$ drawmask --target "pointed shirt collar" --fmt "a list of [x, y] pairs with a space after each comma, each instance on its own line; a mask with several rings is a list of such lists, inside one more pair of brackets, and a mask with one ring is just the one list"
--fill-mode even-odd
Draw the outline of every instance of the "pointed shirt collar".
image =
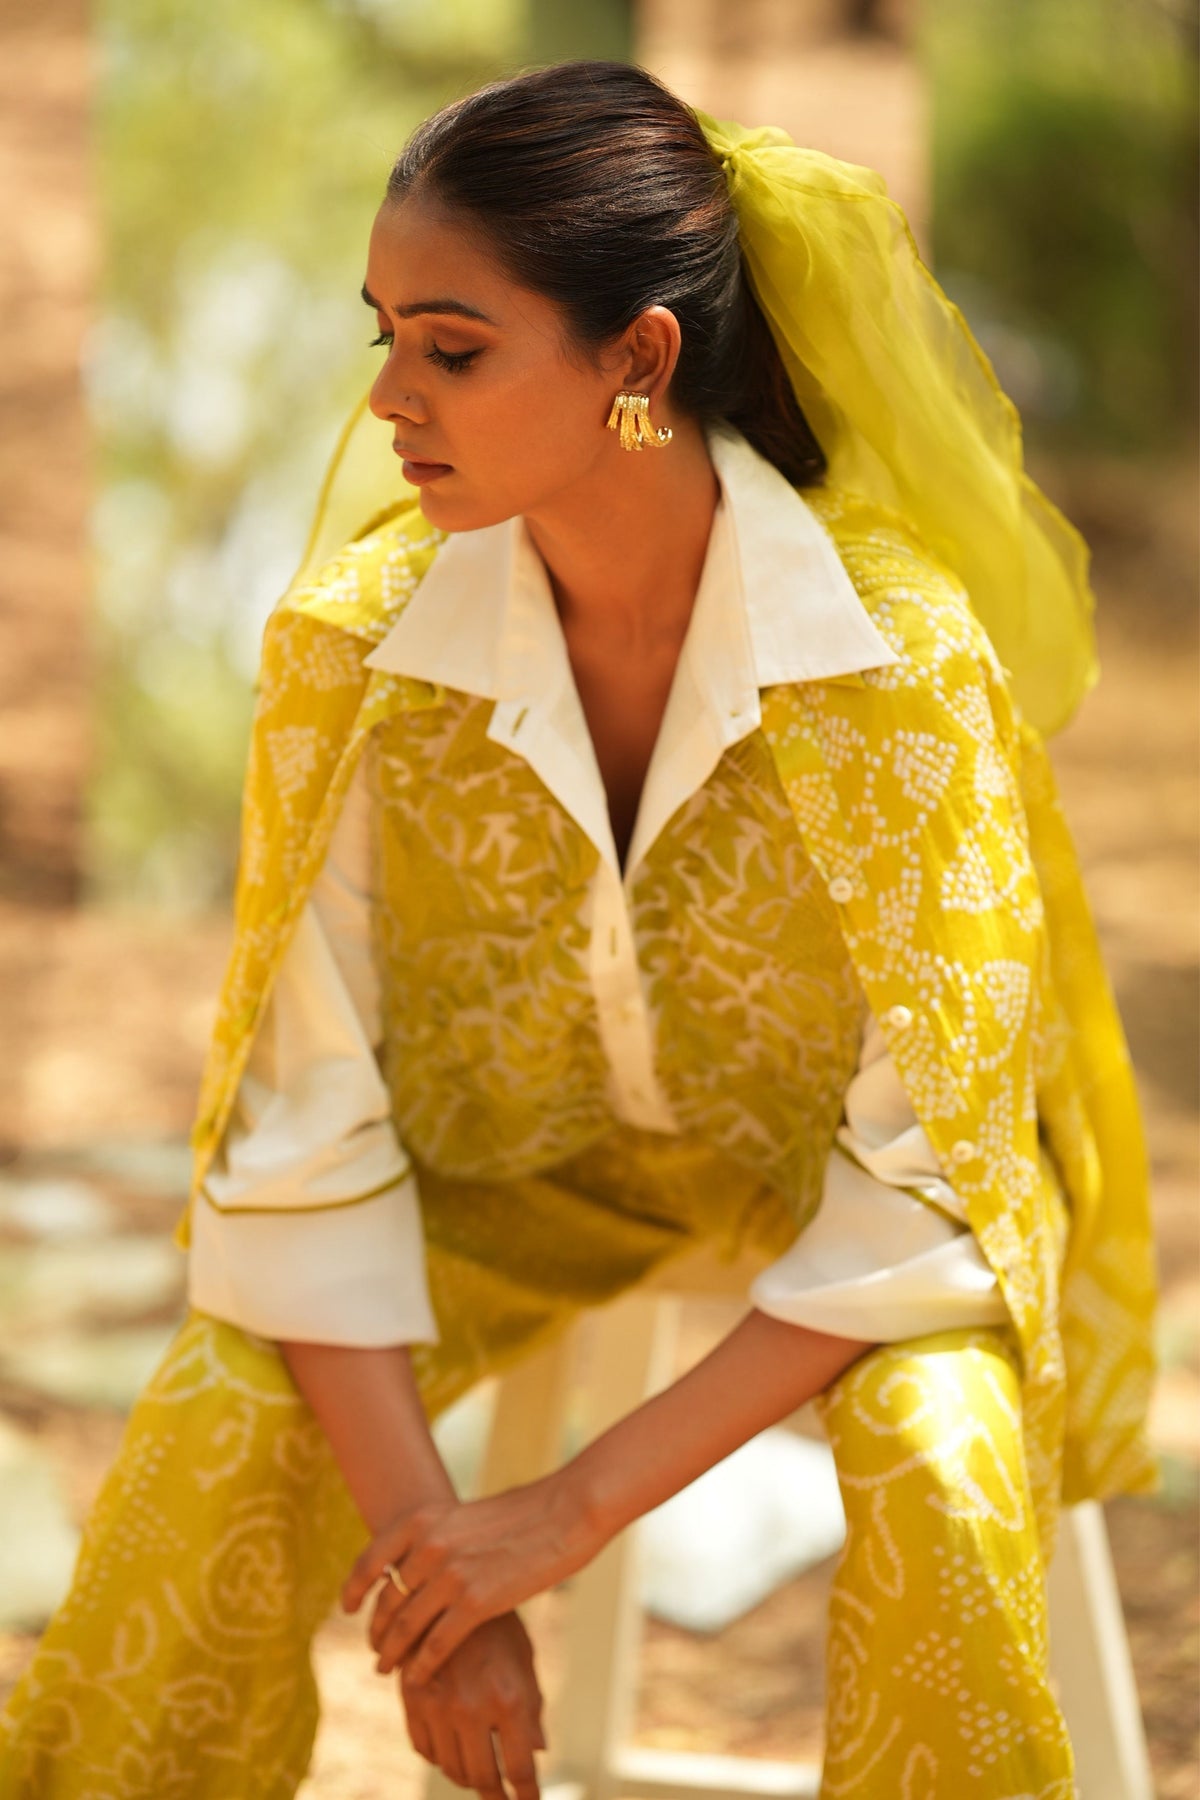
[[[827, 532], [796, 489], [738, 433], [723, 427], [710, 433], [710, 450], [722, 489], [701, 584], [715, 604], [694, 610], [702, 626], [742, 615], [755, 687], [829, 678], [900, 660], [873, 624]], [[425, 679], [490, 699], [534, 698], [518, 691], [531, 649], [529, 633], [551, 626], [544, 607], [528, 604], [529, 590], [541, 587], [558, 621], [544, 570], [519, 516], [490, 527], [450, 535], [400, 617], [366, 661], [374, 668]], [[724, 564], [722, 593], [712, 594], [711, 563]]]
[[[760, 725], [759, 690], [775, 683], [831, 679], [901, 660], [874, 626], [827, 533], [798, 491], [738, 433], [724, 425], [710, 433], [709, 446], [721, 488], [696, 599], [649, 770], [626, 866], [631, 873], [673, 811], [708, 777], [725, 749]], [[448, 537], [396, 623], [365, 661], [373, 669], [420, 678], [497, 702], [488, 735], [524, 757], [574, 816], [614, 868], [617, 862], [603, 789], [547, 573], [521, 518]]]

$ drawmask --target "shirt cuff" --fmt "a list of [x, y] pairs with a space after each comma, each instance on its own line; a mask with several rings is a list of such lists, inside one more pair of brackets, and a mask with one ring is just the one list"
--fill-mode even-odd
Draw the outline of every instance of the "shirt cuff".
[[220, 1211], [201, 1192], [194, 1207], [188, 1259], [188, 1301], [195, 1308], [263, 1337], [368, 1348], [419, 1342], [441, 1342], [428, 1290], [422, 1221], [415, 1178], [409, 1175], [380, 1194], [356, 1202], [300, 1211]]
[[884, 1184], [845, 1155], [831, 1155], [821, 1209], [785, 1254], [756, 1275], [748, 1294], [753, 1305], [772, 1316], [822, 1332], [874, 1342], [892, 1342], [934, 1331], [1007, 1323], [1011, 1319], [997, 1281], [972, 1232], [914, 1196]]

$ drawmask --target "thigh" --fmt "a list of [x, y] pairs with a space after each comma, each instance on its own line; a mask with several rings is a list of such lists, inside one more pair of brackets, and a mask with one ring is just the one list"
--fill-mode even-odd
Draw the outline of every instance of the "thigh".
[[[277, 1345], [193, 1310], [132, 1411], [116, 1458], [89, 1515], [70, 1592], [47, 1628], [0, 1721], [0, 1800], [80, 1800], [102, 1791], [155, 1800], [288, 1799], [306, 1769], [319, 1713], [309, 1645], [367, 1534], [319, 1425], [294, 1385]], [[502, 1184], [453, 1181], [420, 1171], [428, 1267], [441, 1341], [412, 1346], [413, 1368], [430, 1421], [487, 1374], [504, 1369], [566, 1328], [581, 1307], [604, 1303], [696, 1238], [697, 1152], [673, 1147], [652, 1162], [614, 1139], [550, 1174]]]
[[[0, 1800], [90, 1800], [101, 1792], [152, 1800], [289, 1800], [307, 1769], [319, 1711], [309, 1647], [367, 1533], [318, 1422], [296, 1388], [277, 1344], [192, 1309], [130, 1414], [118, 1451], [86, 1520], [72, 1583], [0, 1717]], [[502, 1186], [443, 1182], [426, 1175], [428, 1272], [441, 1332], [439, 1344], [412, 1346], [414, 1369], [429, 1420], [489, 1373], [515, 1361], [568, 1324], [579, 1306], [606, 1298], [643, 1274], [679, 1235], [647, 1218], [620, 1218], [583, 1187], [539, 1179]]]
[[308, 1644], [366, 1534], [315, 1418], [296, 1390], [276, 1346], [192, 1310], [130, 1414], [120, 1446], [86, 1521], [70, 1590], [46, 1630], [0, 1721], [0, 1797], [9, 1800], [74, 1800], [109, 1792], [138, 1800], [220, 1800], [234, 1791], [250, 1800], [282, 1800], [294, 1793], [307, 1765], [318, 1714]]
[[1074, 1793], [1072, 1756], [1067, 1731], [1048, 1679], [1045, 1575], [1024, 1455], [1017, 1355], [1009, 1328], [950, 1331], [878, 1347], [855, 1364], [816, 1401], [835, 1457], [848, 1531], [831, 1594], [827, 1656], [827, 1722], [823, 1798], [895, 1795], [906, 1800], [1069, 1800]]

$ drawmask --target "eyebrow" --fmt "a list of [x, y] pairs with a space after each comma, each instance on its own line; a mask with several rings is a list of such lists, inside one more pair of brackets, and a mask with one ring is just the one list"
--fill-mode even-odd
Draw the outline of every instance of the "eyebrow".
[[[396, 307], [394, 311], [398, 317], [406, 319], [429, 314], [454, 315], [490, 324], [495, 323], [488, 315], [466, 303], [447, 297], [423, 300]], [[387, 312], [386, 308], [370, 294], [364, 282], [360, 295], [366, 304], [381, 312]]]

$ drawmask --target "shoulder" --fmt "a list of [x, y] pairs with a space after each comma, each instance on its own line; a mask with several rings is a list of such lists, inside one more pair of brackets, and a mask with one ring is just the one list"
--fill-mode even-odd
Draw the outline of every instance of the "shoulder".
[[359, 703], [371, 672], [363, 661], [400, 615], [445, 537], [428, 525], [415, 502], [404, 501], [351, 540], [306, 579], [295, 578], [265, 623], [256, 683], [259, 723], [285, 710], [298, 716], [342, 711]]
[[304, 579], [296, 578], [270, 613], [264, 630], [257, 686], [263, 698], [260, 707], [307, 689], [310, 699], [364, 688], [369, 673], [363, 661], [397, 620], [446, 537], [428, 524], [415, 501], [405, 501], [379, 518]]
[[813, 683], [807, 693], [821, 734], [853, 731], [882, 752], [918, 740], [955, 747], [955, 756], [979, 759], [979, 781], [997, 790], [1010, 784], [1000, 772], [1002, 762], [1017, 768], [1025, 727], [1008, 678], [987, 632], [972, 608], [964, 581], [935, 553], [903, 513], [846, 489], [826, 486], [803, 495], [831, 538], [865, 608], [899, 661], [864, 670], [854, 681]]
[[386, 512], [357, 537], [347, 543], [306, 581], [293, 584], [276, 607], [276, 613], [316, 621], [366, 641], [371, 646], [379, 642], [393, 624], [427, 570], [446, 536], [428, 524], [414, 498]]
[[867, 685], [920, 685], [948, 664], [971, 662], [998, 680], [1003, 675], [986, 630], [972, 609], [966, 585], [899, 510], [842, 487], [828, 486], [803, 490], [803, 498], [832, 541], [842, 563], [871, 619], [902, 662], [866, 672]]

